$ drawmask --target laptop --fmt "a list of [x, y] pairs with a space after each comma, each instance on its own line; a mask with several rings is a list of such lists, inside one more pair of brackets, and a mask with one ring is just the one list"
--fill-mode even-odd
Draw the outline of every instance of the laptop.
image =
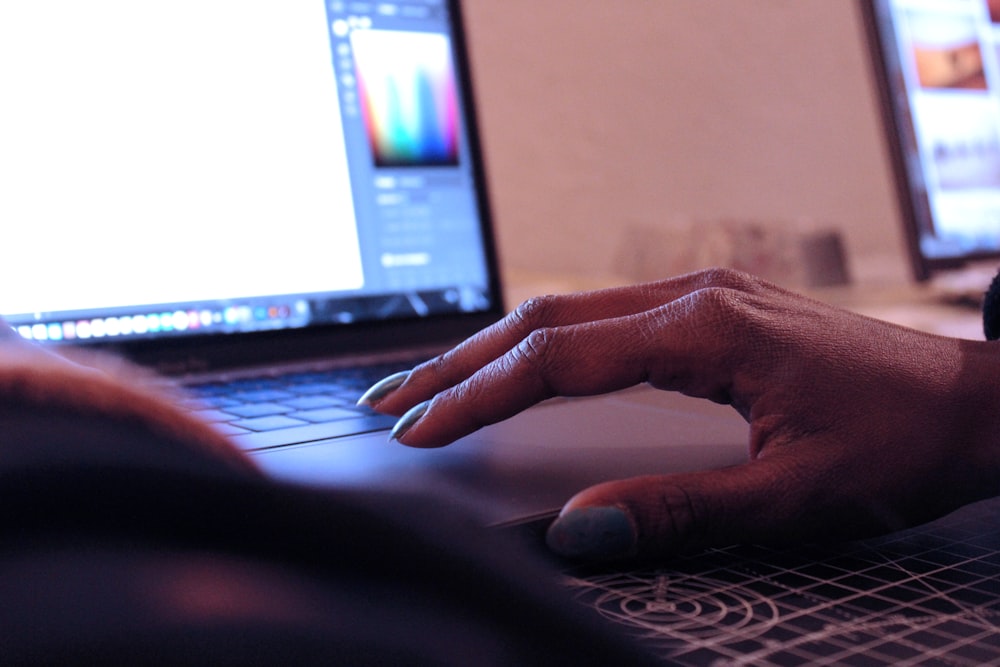
[[[190, 408], [252, 454], [270, 475], [311, 484], [433, 490], [481, 510], [490, 522], [556, 509], [581, 487], [613, 477], [725, 465], [746, 459], [746, 425], [732, 409], [641, 388], [602, 399], [557, 400], [439, 451], [416, 451], [386, 441], [393, 419], [355, 408], [352, 401], [379, 378], [429, 358], [503, 316], [504, 308], [459, 4], [453, 1], [290, 0], [279, 3], [185, 0], [164, 5], [118, 0], [78, 3], [65, 0], [52, 3], [4, 3], [0, 8], [0, 178], [5, 185], [0, 210], [13, 252], [0, 264], [0, 284], [17, 287], [0, 293], [0, 313], [26, 338], [48, 345], [78, 345], [110, 349], [173, 379], [190, 392]], [[672, 453], [663, 452], [664, 423], [678, 440]]]
[[1000, 61], [997, 48], [1000, 43], [1000, 5], [982, 0], [941, 1], [877, 0], [860, 3], [874, 79], [878, 87], [881, 116], [913, 278], [927, 284], [945, 300], [977, 306], [1000, 261]]

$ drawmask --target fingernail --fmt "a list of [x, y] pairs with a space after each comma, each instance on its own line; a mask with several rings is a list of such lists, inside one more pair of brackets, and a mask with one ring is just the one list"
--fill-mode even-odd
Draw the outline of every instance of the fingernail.
[[401, 371], [388, 376], [377, 382], [366, 391], [357, 401], [357, 406], [370, 406], [380, 400], [399, 387], [410, 375], [410, 371]]
[[390, 440], [398, 441], [427, 411], [431, 402], [429, 400], [416, 405], [406, 412], [397, 422], [392, 429], [389, 436]]
[[547, 530], [546, 540], [549, 548], [561, 555], [574, 558], [606, 559], [630, 555], [636, 546], [637, 536], [632, 522], [626, 512], [616, 507], [586, 507], [570, 510], [560, 515]]

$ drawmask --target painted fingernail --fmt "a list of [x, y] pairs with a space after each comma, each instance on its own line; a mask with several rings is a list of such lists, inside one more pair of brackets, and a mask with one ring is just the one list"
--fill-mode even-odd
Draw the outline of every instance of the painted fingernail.
[[561, 555], [574, 558], [607, 559], [624, 556], [631, 554], [636, 546], [637, 536], [632, 522], [626, 512], [616, 507], [584, 507], [570, 510], [560, 515], [547, 530], [546, 540], [549, 548]]
[[398, 441], [427, 411], [431, 402], [429, 400], [416, 405], [409, 410], [399, 419], [390, 432], [389, 439], [394, 441]]
[[410, 376], [410, 371], [401, 371], [388, 376], [377, 382], [368, 389], [357, 401], [357, 406], [370, 406], [379, 401], [400, 386]]

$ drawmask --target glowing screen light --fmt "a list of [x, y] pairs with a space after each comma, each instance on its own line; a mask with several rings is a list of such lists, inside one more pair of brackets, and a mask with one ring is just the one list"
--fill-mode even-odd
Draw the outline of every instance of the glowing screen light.
[[350, 36], [355, 58], [357, 82], [363, 115], [375, 165], [379, 167], [445, 165], [458, 165], [457, 93], [450, 41], [444, 34], [379, 30], [354, 30]]

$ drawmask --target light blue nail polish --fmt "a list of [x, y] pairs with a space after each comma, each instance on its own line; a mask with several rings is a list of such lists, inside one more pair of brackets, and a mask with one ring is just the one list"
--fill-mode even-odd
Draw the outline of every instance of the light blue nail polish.
[[585, 507], [567, 511], [558, 517], [549, 528], [546, 537], [547, 544], [555, 552], [561, 555], [574, 558], [607, 559], [633, 554], [636, 544], [637, 538], [634, 526], [626, 512], [616, 507]]
[[427, 411], [430, 405], [431, 401], [426, 401], [416, 405], [409, 410], [399, 419], [390, 432], [389, 439], [398, 441]]
[[410, 371], [401, 371], [388, 376], [379, 381], [369, 388], [357, 401], [357, 406], [369, 406], [377, 402], [399, 387], [410, 376]]

